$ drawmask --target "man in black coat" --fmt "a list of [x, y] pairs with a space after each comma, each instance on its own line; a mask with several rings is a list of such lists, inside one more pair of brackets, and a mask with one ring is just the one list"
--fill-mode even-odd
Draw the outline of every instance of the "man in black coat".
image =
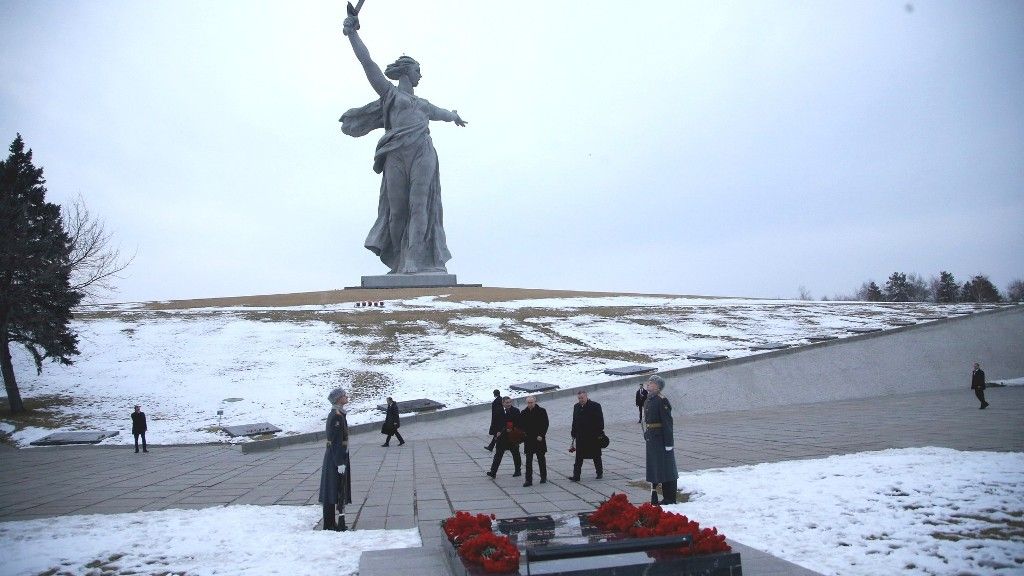
[[494, 399], [491, 405], [491, 420], [488, 434], [492, 436], [490, 443], [485, 448], [489, 451], [493, 450], [497, 440], [496, 434], [504, 427], [504, 411], [500, 391], [496, 389], [493, 391]]
[[575, 458], [573, 475], [569, 480], [579, 482], [584, 459], [593, 459], [597, 478], [602, 478], [603, 471], [600, 440], [603, 436], [604, 423], [602, 408], [598, 402], [589, 401], [586, 390], [581, 390], [577, 393], [578, 403], [574, 404], [571, 434], [575, 448]]
[[141, 411], [141, 405], [135, 405], [133, 414], [131, 412], [132, 426], [132, 433], [134, 437], [135, 449], [135, 453], [139, 453], [139, 440], [141, 435], [142, 443], [142, 448], [143, 452], [148, 452], [145, 434], [147, 430], [147, 423], [145, 413]]
[[645, 386], [645, 382], [641, 382], [638, 391], [636, 392], [635, 403], [638, 408], [639, 412], [638, 423], [642, 422], [643, 418], [644, 406], [648, 396], [648, 392]]
[[990, 404], [986, 401], [984, 391], [986, 387], [985, 374], [981, 368], [979, 363], [974, 363], [974, 369], [972, 375], [972, 382], [971, 387], [975, 392], [977, 399], [981, 402], [980, 409], [986, 409]]
[[518, 442], [511, 437], [516, 433], [515, 426], [519, 418], [520, 411], [512, 405], [511, 397], [502, 397], [502, 422], [501, 429], [496, 433], [497, 447], [492, 463], [491, 469], [486, 474], [494, 479], [505, 450], [512, 452], [515, 469], [513, 477], [521, 477], [521, 455], [519, 449]]
[[539, 468], [539, 483], [546, 483], [546, 434], [549, 426], [549, 422], [546, 410], [538, 405], [534, 396], [527, 396], [526, 401], [526, 409], [520, 412], [518, 425], [524, 434], [524, 451], [526, 455], [526, 471], [524, 487], [531, 486], [533, 477], [533, 459], [536, 454]]
[[399, 446], [404, 445], [404, 440], [398, 430], [400, 426], [400, 421], [399, 412], [397, 404], [392, 397], [387, 397], [387, 410], [385, 419], [381, 429], [381, 433], [386, 435], [386, 439], [382, 447], [388, 447], [393, 434], [399, 440]]

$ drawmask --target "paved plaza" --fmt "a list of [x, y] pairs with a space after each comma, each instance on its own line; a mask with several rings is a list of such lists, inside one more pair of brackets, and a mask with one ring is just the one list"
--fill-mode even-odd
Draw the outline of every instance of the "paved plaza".
[[[488, 413], [467, 414], [428, 422], [411, 422], [401, 428], [408, 444], [381, 448], [382, 435], [365, 431], [351, 437], [354, 502], [347, 514], [355, 529], [420, 528], [426, 550], [442, 542], [437, 522], [459, 510], [490, 512], [502, 517], [591, 510], [614, 492], [626, 492], [634, 502], [650, 497], [644, 483], [644, 449], [631, 387], [596, 392], [590, 397], [603, 405], [611, 446], [604, 451], [604, 478], [596, 481], [591, 463], [585, 463], [582, 483], [569, 482], [573, 459], [568, 451], [572, 396], [544, 403], [553, 424], [548, 437], [548, 483], [523, 488], [521, 478], [512, 478], [513, 465], [507, 455], [496, 480], [484, 476], [493, 455], [485, 450]], [[110, 513], [247, 504], [316, 505], [323, 446], [311, 443], [243, 455], [237, 445], [152, 446], [149, 454], [134, 454], [132, 447], [80, 446], [0, 451], [0, 521], [95, 513]], [[685, 395], [677, 394], [676, 450], [680, 469], [692, 470], [808, 458], [890, 448], [935, 446], [966, 450], [1024, 451], [1024, 388], [990, 388], [987, 393], [992, 406], [982, 412], [966, 384], [963, 389], [697, 415], [685, 415]], [[159, 441], [159, 428], [150, 431], [154, 443]]]

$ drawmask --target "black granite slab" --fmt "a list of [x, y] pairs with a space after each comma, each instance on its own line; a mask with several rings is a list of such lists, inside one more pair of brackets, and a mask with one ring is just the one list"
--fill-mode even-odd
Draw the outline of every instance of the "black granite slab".
[[687, 356], [687, 358], [692, 360], [713, 361], [727, 359], [728, 357], [727, 355], [718, 353], [703, 352], [699, 353], [693, 354]]
[[872, 333], [882, 331], [882, 328], [878, 327], [853, 327], [846, 329], [850, 332], [859, 334]]
[[514, 390], [528, 392], [541, 392], [558, 389], [559, 386], [547, 383], [535, 381], [528, 382], [517, 384], [510, 386], [510, 390]]
[[835, 340], [840, 337], [836, 335], [813, 335], [806, 338], [806, 339], [812, 342], [817, 342], [824, 341]]
[[749, 348], [752, 350], [775, 350], [786, 349], [792, 346], [789, 344], [777, 342], [766, 342], [752, 345]]
[[[538, 516], [504, 519], [497, 521], [497, 532], [509, 536], [521, 553], [518, 575], [581, 576], [666, 576], [673, 575], [742, 576], [740, 554], [736, 552], [690, 556], [667, 552], [664, 548], [686, 546], [690, 537], [632, 538], [603, 530], [588, 522], [588, 513], [553, 516]], [[443, 545], [452, 572], [458, 576], [482, 576], [486, 574], [481, 567], [465, 562], [452, 545]]]
[[60, 432], [54, 433], [32, 442], [29, 444], [36, 446], [71, 445], [78, 444], [96, 444], [107, 438], [118, 435], [119, 431], [75, 431], [71, 432]]
[[622, 376], [637, 375], [651, 373], [658, 371], [657, 367], [652, 366], [632, 365], [626, 366], [612, 368], [607, 368], [603, 371], [605, 374]]
[[232, 437], [247, 436], [266, 434], [281, 432], [281, 429], [267, 422], [228, 426], [222, 426], [221, 429]]
[[[411, 413], [437, 410], [445, 407], [446, 405], [430, 399], [413, 399], [411, 400], [395, 401], [398, 406], [399, 413]], [[387, 404], [377, 404], [377, 409], [382, 412], [387, 412]]]

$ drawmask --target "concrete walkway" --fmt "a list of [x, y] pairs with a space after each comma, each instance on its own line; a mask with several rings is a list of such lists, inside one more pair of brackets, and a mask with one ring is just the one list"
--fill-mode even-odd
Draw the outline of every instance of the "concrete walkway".
[[[522, 479], [511, 477], [513, 467], [507, 456], [495, 481], [485, 476], [492, 454], [484, 450], [486, 424], [477, 414], [403, 426], [406, 446], [379, 447], [383, 437], [370, 431], [352, 436], [354, 504], [348, 508], [350, 522], [357, 529], [419, 527], [427, 550], [443, 541], [437, 522], [459, 510], [494, 513], [499, 517], [591, 510], [614, 492], [626, 492], [633, 501], [644, 501], [650, 495], [643, 483], [644, 451], [630, 389], [592, 393], [591, 398], [603, 404], [611, 445], [604, 453], [605, 478], [595, 481], [592, 467], [586, 462], [582, 483], [568, 482], [572, 464], [568, 449], [572, 397], [545, 403], [553, 424], [549, 436], [549, 483], [523, 488]], [[322, 446], [317, 443], [243, 455], [237, 446], [152, 446], [149, 454], [134, 454], [130, 447], [64, 447], [0, 451], [0, 521], [95, 513], [112, 513], [241, 504], [316, 505]], [[1024, 387], [989, 388], [990, 409], [979, 411], [971, 390], [963, 389], [697, 415], [679, 415], [675, 432], [678, 464], [683, 471], [807, 458], [890, 448], [936, 446], [965, 450], [1024, 451]]]

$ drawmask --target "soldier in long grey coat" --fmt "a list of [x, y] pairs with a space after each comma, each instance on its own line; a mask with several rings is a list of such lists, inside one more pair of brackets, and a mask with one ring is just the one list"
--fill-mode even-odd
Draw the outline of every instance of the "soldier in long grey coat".
[[[348, 446], [348, 431], [346, 414], [343, 407], [349, 401], [345, 389], [338, 387], [327, 396], [333, 407], [327, 418], [326, 425], [326, 446], [322, 465], [319, 495], [319, 500], [323, 505], [323, 530], [347, 531], [344, 509], [345, 504], [352, 502], [351, 497], [350, 464]], [[340, 519], [336, 519], [336, 513], [340, 513]]]
[[[671, 403], [661, 394], [666, 382], [660, 377], [655, 375], [649, 378], [645, 385], [649, 395], [644, 405], [644, 436], [646, 443], [646, 480], [651, 483], [652, 491], [651, 500], [653, 504], [675, 504], [678, 473], [674, 456], [673, 423]], [[660, 483], [664, 499], [658, 503], [656, 487]]]

